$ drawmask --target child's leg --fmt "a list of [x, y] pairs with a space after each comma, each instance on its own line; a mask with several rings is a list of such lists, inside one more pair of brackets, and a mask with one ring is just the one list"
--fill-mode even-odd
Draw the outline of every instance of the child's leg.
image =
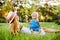
[[39, 28], [35, 28], [34, 30], [37, 31], [40, 35], [41, 29]]
[[30, 30], [33, 35], [34, 31], [31, 29], [32, 30]]
[[38, 31], [39, 35], [41, 31], [39, 29]]

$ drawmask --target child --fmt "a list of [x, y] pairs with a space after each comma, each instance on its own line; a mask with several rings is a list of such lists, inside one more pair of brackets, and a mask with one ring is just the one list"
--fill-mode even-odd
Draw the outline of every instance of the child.
[[39, 23], [37, 19], [37, 12], [33, 12], [31, 16], [32, 16], [32, 19], [30, 23], [30, 29], [33, 34], [35, 30], [36, 31], [39, 33], [40, 33], [40, 28], [41, 30]]
[[40, 34], [41, 29], [45, 31], [46, 32], [57, 33], [59, 33], [60, 31], [60, 30], [53, 29], [45, 28], [41, 28], [37, 19], [37, 12], [33, 12], [31, 16], [32, 16], [32, 19], [30, 23], [30, 29], [33, 34], [34, 31], [38, 31]]

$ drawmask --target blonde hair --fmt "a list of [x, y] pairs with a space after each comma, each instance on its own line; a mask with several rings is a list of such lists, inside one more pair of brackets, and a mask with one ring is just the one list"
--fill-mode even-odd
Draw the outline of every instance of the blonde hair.
[[38, 12], [34, 12], [30, 15], [33, 17], [33, 16], [36, 17], [37, 21], [38, 19]]

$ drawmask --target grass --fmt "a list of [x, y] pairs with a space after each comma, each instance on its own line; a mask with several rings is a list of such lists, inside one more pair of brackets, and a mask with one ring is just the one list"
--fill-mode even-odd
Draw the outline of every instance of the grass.
[[[27, 34], [25, 34], [22, 32], [17, 35], [11, 35], [10, 32], [9, 25], [11, 24], [1, 23], [0, 24], [0, 40], [60, 40], [60, 33], [54, 34], [56, 33], [45, 33], [47, 34], [43, 36], [39, 35]], [[42, 23], [41, 21], [40, 25], [43, 27], [49, 28], [60, 29], [60, 25], [54, 24], [56, 23], [53, 23], [49, 22], [51, 23], [45, 22]], [[28, 27], [29, 25], [30, 24], [21, 23], [21, 25], [24, 25]]]

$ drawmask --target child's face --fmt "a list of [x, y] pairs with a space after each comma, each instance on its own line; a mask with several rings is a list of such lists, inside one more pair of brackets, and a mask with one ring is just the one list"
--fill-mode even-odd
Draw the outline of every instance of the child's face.
[[37, 15], [33, 14], [35, 15], [32, 15], [32, 19], [37, 19]]

